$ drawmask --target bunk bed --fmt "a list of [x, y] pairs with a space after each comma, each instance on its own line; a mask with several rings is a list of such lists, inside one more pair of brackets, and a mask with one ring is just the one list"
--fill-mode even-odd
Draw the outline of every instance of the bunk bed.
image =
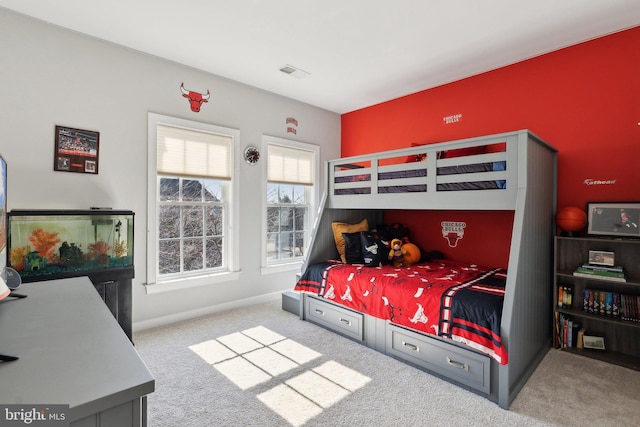
[[[403, 361], [481, 395], [507, 409], [551, 346], [552, 256], [556, 199], [557, 153], [555, 149], [527, 130], [512, 132], [339, 159], [326, 163], [327, 186], [311, 236], [311, 242], [295, 289], [300, 295], [300, 318], [315, 323], [378, 351]], [[431, 260], [408, 267], [372, 266], [345, 263], [338, 254], [332, 224], [382, 224], [384, 211], [393, 209], [432, 210], [506, 210], [514, 213], [507, 269], [461, 264], [455, 260]], [[482, 317], [493, 318], [493, 325], [479, 325], [491, 338], [485, 341], [444, 330], [449, 324], [441, 319], [457, 315], [452, 310], [452, 296], [472, 288], [491, 289], [494, 296]], [[426, 288], [409, 280], [435, 283], [433, 276], [419, 277], [430, 270], [437, 270], [455, 283], [441, 288], [438, 294], [429, 298], [442, 302], [440, 306], [429, 308], [418, 299], [427, 296]], [[391, 297], [392, 291], [401, 282], [414, 283]], [[378, 298], [364, 300], [375, 288], [365, 286], [374, 282]], [[465, 299], [478, 307], [477, 293]], [[439, 318], [439, 323], [427, 322], [426, 317]], [[404, 304], [404, 315], [398, 316]]]

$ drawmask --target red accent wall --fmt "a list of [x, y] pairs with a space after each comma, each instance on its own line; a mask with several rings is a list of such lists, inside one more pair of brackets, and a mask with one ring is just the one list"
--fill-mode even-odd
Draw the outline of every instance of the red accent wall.
[[[426, 251], [440, 251], [449, 259], [454, 259], [494, 267], [507, 268], [513, 221], [513, 211], [421, 211], [395, 210], [385, 212], [384, 220], [387, 225], [396, 222], [409, 226], [410, 240]], [[441, 221], [465, 222], [466, 226], [462, 236], [452, 248], [449, 244], [448, 240], [443, 237]]]
[[[639, 201], [640, 195], [640, 26], [569, 47], [495, 70], [342, 115], [342, 157], [407, 147], [412, 145], [439, 142], [524, 129], [528, 129], [558, 149], [558, 209], [567, 206], [584, 207], [587, 201]], [[460, 114], [460, 120], [446, 124], [444, 118]], [[398, 216], [410, 223], [414, 214]], [[599, 185], [586, 185], [599, 180]], [[503, 223], [493, 234], [497, 235]], [[468, 225], [469, 232], [476, 228]]]

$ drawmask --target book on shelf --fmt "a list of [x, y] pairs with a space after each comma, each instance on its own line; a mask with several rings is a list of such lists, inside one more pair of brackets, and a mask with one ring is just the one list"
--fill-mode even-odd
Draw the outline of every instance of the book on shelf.
[[585, 332], [585, 328], [582, 328], [578, 330], [576, 347], [579, 349], [583, 349], [584, 348], [583, 343], [583, 339]]
[[640, 306], [640, 296], [632, 295], [620, 295], [620, 315], [621, 319], [626, 320], [633, 321], [637, 322], [640, 321], [640, 312], [639, 314]]
[[624, 268], [621, 266], [609, 266], [597, 265], [585, 263], [584, 263], [578, 268], [580, 268], [592, 271], [608, 272], [619, 273], [624, 273]]
[[581, 348], [582, 345], [580, 331], [585, 331], [581, 328], [580, 324], [570, 317], [556, 312], [556, 346], [559, 348], [574, 348], [576, 347]]
[[606, 271], [596, 270], [588, 268], [581, 266], [576, 269], [573, 273], [574, 276], [578, 277], [595, 278], [603, 280], [615, 281], [622, 282], [626, 282], [624, 270], [620, 271]]
[[583, 311], [589, 313], [609, 317], [617, 318], [628, 321], [640, 322], [640, 295], [631, 295], [593, 289], [585, 289], [583, 296]]
[[558, 296], [557, 303], [558, 307], [563, 308], [571, 307], [572, 305], [573, 291], [573, 287], [565, 285], [559, 285], [558, 288]]

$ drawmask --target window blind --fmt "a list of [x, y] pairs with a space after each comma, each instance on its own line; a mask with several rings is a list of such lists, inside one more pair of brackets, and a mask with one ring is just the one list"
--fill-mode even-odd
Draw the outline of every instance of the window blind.
[[314, 185], [314, 152], [312, 151], [281, 146], [282, 145], [268, 144], [268, 167], [267, 178], [269, 182], [291, 184]]
[[157, 129], [157, 173], [161, 174], [230, 180], [232, 176], [232, 144], [234, 139], [230, 136], [217, 134], [158, 124]]

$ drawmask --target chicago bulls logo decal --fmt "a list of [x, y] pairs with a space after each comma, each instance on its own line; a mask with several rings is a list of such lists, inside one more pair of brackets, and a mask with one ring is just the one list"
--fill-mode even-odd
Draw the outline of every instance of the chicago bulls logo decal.
[[184, 87], [184, 83], [182, 83], [180, 89], [183, 97], [187, 98], [189, 102], [192, 112], [199, 112], [202, 104], [208, 102], [210, 94], [208, 89], [206, 94], [202, 94], [197, 92], [186, 90]]
[[441, 221], [442, 231], [442, 235], [447, 241], [450, 247], [456, 247], [459, 240], [463, 238], [466, 225], [466, 222], [446, 221]]

